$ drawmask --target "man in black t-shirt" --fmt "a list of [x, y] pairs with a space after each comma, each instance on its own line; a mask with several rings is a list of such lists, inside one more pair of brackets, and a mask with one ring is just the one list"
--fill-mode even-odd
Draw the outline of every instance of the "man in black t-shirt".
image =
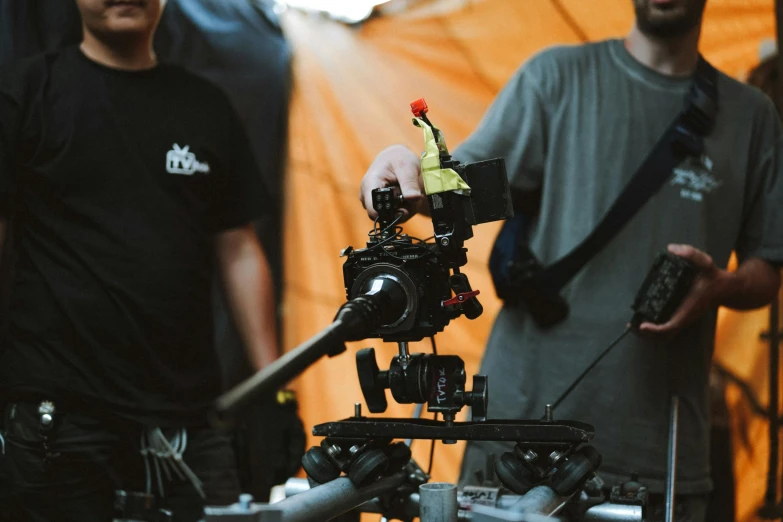
[[265, 207], [265, 192], [244, 132], [226, 97], [210, 83], [178, 68], [157, 63], [151, 41], [161, 13], [160, 0], [76, 0], [83, 18], [84, 38], [80, 45], [0, 67], [0, 237], [12, 222], [18, 257], [8, 320], [8, 333], [0, 349], [0, 395], [5, 401], [5, 460], [13, 475], [11, 484], [0, 484], [0, 490], [11, 493], [15, 520], [110, 520], [115, 489], [145, 491], [163, 498], [178, 520], [198, 520], [204, 503], [230, 503], [238, 492], [234, 460], [229, 441], [206, 427], [205, 412], [219, 391], [218, 363], [212, 344], [210, 277], [218, 269], [252, 365], [258, 370], [273, 360], [276, 352], [272, 283], [265, 257], [251, 223]]

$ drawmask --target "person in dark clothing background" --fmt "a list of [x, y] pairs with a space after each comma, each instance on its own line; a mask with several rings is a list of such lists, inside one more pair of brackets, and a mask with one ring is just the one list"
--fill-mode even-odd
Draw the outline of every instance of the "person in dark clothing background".
[[158, 494], [178, 520], [198, 520], [204, 504], [231, 503], [238, 492], [235, 465], [229, 441], [206, 426], [205, 414], [219, 390], [219, 369], [212, 344], [211, 273], [218, 270], [251, 364], [257, 370], [270, 363], [277, 353], [272, 283], [266, 258], [252, 226], [266, 193], [243, 128], [223, 93], [208, 82], [177, 67], [157, 63], [151, 41], [161, 14], [161, 1], [76, 0], [83, 19], [83, 43], [0, 67], [0, 231], [13, 222], [18, 257], [8, 319], [9, 332], [0, 350], [0, 396], [5, 398], [6, 461], [11, 472], [10, 484], [0, 484], [10, 492], [14, 520], [110, 520], [115, 489], [138, 490]]

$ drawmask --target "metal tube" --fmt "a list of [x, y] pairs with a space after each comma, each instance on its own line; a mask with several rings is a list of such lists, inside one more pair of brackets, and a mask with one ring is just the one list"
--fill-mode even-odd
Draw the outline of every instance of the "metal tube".
[[[568, 497], [558, 497], [551, 488], [544, 486], [538, 486], [525, 495], [507, 494], [500, 494], [495, 501], [495, 508], [506, 511], [536, 511], [540, 513], [552, 514]], [[306, 478], [290, 478], [285, 484], [285, 495], [288, 497], [309, 491], [310, 486]], [[411, 493], [404, 501], [401, 508], [404, 513], [412, 517], [419, 517], [420, 507], [420, 493]], [[361, 505], [360, 510], [366, 513], [383, 513], [384, 506], [377, 499], [372, 499]], [[464, 494], [458, 490], [457, 497], [458, 506], [472, 503], [473, 496]]]
[[457, 485], [449, 483], [434, 482], [432, 483], [426, 483], [419, 486], [420, 518], [422, 522], [457, 522], [457, 518], [459, 507], [457, 500]]
[[556, 516], [543, 515], [535, 513], [521, 513], [511, 512], [487, 506], [479, 505], [472, 507], [471, 512], [472, 517], [470, 522], [567, 522], [563, 519]]
[[[415, 419], [419, 419], [423, 410], [423, 404], [418, 402], [415, 406], [414, 413], [412, 418]], [[413, 439], [409, 438], [405, 440], [405, 444], [410, 447], [412, 443]]]
[[362, 488], [357, 488], [348, 477], [342, 477], [300, 493], [274, 504], [274, 507], [283, 512], [282, 522], [321, 522], [332, 519], [353, 509], [375, 497], [394, 490], [402, 484], [406, 477], [405, 472], [400, 472], [394, 475], [382, 479], [373, 484]]
[[336, 354], [345, 350], [344, 342], [346, 337], [345, 325], [338, 319], [323, 330], [293, 350], [288, 352], [249, 378], [226, 392], [217, 399], [210, 420], [214, 426], [224, 428], [231, 425], [230, 415], [234, 414], [248, 403], [263, 394], [276, 390], [297, 376], [323, 356]]
[[303, 493], [311, 489], [308, 479], [304, 478], [290, 478], [285, 482], [284, 489], [285, 493], [285, 497], [288, 498], [298, 494]]
[[511, 507], [511, 511], [519, 513], [530, 513], [551, 516], [556, 514], [564, 505], [568, 501], [569, 497], [561, 497], [549, 486], [540, 485], [533, 488], [519, 498], [519, 502], [515, 504]]
[[590, 508], [586, 511], [583, 519], [585, 522], [589, 521], [612, 522], [642, 522], [642, 506], [625, 505], [605, 503]]
[[[515, 519], [522, 513], [539, 515], [543, 517], [552, 516], [568, 498], [558, 496], [551, 488], [544, 486], [538, 486], [525, 495], [507, 494], [500, 494], [497, 498], [494, 505], [490, 510], [498, 513], [502, 512]], [[619, 522], [642, 522], [642, 506], [613, 504], [606, 502], [592, 507], [586, 511], [584, 521]], [[412, 518], [419, 517], [421, 497], [419, 493], [411, 493], [398, 507], [398, 511]], [[287, 497], [306, 492], [310, 489], [307, 479], [293, 478], [287, 481], [285, 485], [285, 493]], [[363, 513], [372, 513], [383, 514], [385, 507], [378, 499], [374, 498], [362, 504], [358, 509]], [[473, 497], [465, 495], [458, 491], [457, 496], [457, 506], [470, 504]], [[457, 519], [461, 522], [470, 520], [469, 516], [465, 515]], [[480, 505], [473, 505], [471, 509], [475, 510], [485, 509]], [[555, 520], [548, 517], [549, 522]]]
[[410, 357], [409, 348], [409, 343], [406, 341], [398, 341], [398, 350], [400, 359], [407, 361]]
[[779, 432], [780, 428], [779, 417], [779, 380], [780, 376], [779, 335], [779, 298], [777, 297], [771, 302], [769, 317], [769, 357], [770, 365], [769, 388], [769, 440], [770, 444], [767, 483], [767, 490], [765, 496], [765, 503], [772, 508], [777, 507], [777, 483], [779, 455]]
[[666, 511], [665, 518], [666, 522], [674, 522], [675, 496], [676, 472], [678, 426], [679, 408], [679, 395], [673, 394], [671, 398], [670, 423], [668, 454], [667, 485], [665, 503]]

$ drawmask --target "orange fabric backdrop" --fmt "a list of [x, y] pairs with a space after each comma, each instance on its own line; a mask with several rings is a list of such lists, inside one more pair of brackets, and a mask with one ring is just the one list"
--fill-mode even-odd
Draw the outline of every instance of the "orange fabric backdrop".
[[[464, 1], [444, 0], [414, 3], [412, 8], [374, 19], [360, 27], [350, 27], [291, 10], [283, 14], [284, 29], [294, 48], [294, 90], [291, 108], [289, 160], [285, 220], [284, 346], [291, 350], [329, 324], [345, 299], [339, 250], [347, 246], [362, 247], [371, 225], [357, 199], [360, 179], [376, 154], [391, 143], [405, 143], [414, 150], [422, 150], [421, 131], [412, 126], [408, 103], [423, 96], [427, 99], [433, 121], [441, 128], [451, 149], [460, 143], [475, 126], [497, 92], [525, 59], [546, 46], [625, 35], [633, 20], [630, 0], [486, 0]], [[774, 36], [773, 0], [709, 0], [701, 47], [708, 60], [728, 73], [741, 78], [757, 62], [760, 41]], [[354, 402], [363, 402], [356, 375], [354, 354], [359, 347], [375, 346], [380, 366], [385, 367], [396, 352], [396, 345], [368, 342], [350, 344], [348, 352], [310, 367], [296, 382], [306, 427], [352, 415]], [[466, 362], [468, 376], [476, 373], [489, 329], [499, 306], [486, 267], [489, 250], [498, 229], [497, 223], [475, 227], [475, 237], [468, 242], [469, 262], [465, 270], [474, 288], [480, 289], [485, 313], [474, 322], [461, 317], [436, 337], [440, 353], [459, 354]], [[759, 377], [767, 352], [755, 342], [761, 325], [750, 316], [723, 314], [722, 321], [731, 325], [732, 333], [724, 336], [732, 346], [728, 360], [746, 371], [742, 375]], [[745, 521], [762, 496], [766, 454], [762, 442], [765, 431], [754, 428], [741, 470], [750, 480], [739, 480], [741, 520]], [[463, 444], [444, 446], [438, 442], [433, 472], [434, 480], [456, 481]], [[422, 238], [431, 236], [431, 223], [416, 217], [406, 225], [406, 233]], [[430, 443], [415, 442], [413, 457], [426, 466]], [[410, 416], [414, 407], [390, 403], [387, 416]], [[430, 351], [429, 342], [411, 346], [411, 351]]]

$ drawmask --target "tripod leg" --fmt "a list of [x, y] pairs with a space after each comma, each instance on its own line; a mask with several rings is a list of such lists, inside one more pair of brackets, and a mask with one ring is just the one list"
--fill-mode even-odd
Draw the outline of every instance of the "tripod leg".
[[670, 424], [668, 450], [667, 484], [665, 504], [666, 510], [666, 522], [674, 522], [675, 494], [676, 472], [678, 424], [679, 416], [679, 396], [674, 393], [671, 397], [670, 414]]

